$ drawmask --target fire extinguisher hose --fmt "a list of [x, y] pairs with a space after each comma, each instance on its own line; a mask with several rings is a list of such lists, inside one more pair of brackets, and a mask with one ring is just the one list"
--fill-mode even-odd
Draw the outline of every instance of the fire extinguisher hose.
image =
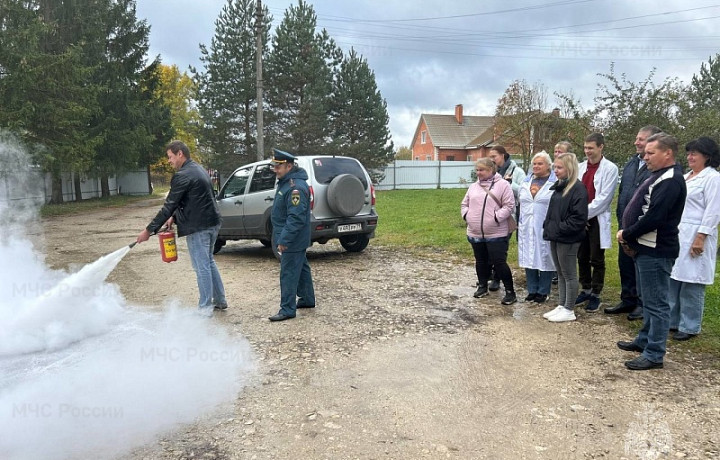
[[[162, 226], [161, 228], [151, 234], [151, 236], [154, 235], [158, 234], [156, 233], [161, 233], [167, 230], [167, 226]], [[137, 243], [137, 241], [135, 241], [128, 245], [131, 250]]]

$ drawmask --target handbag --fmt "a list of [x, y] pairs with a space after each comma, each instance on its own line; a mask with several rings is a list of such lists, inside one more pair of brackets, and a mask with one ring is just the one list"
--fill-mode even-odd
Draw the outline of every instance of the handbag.
[[[513, 214], [511, 214], [507, 221], [508, 227], [508, 234], [512, 233], [517, 230], [517, 222]], [[497, 196], [492, 193], [491, 189], [494, 181], [491, 186], [488, 190], [485, 190], [488, 195], [495, 201], [498, 206], [502, 207], [501, 203]]]

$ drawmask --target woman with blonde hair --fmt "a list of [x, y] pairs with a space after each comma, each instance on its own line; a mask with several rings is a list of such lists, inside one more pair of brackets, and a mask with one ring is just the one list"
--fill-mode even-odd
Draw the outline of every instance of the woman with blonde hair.
[[588, 214], [588, 197], [586, 188], [578, 180], [578, 162], [574, 153], [562, 153], [555, 158], [554, 165], [554, 171], [558, 181], [551, 187], [552, 193], [543, 226], [543, 239], [550, 241], [551, 253], [558, 276], [559, 304], [556, 308], [542, 315], [551, 322], [575, 321], [576, 317], [574, 313], [575, 300], [578, 292], [577, 257], [579, 247], [585, 236], [585, 230]]
[[470, 185], [461, 203], [461, 216], [467, 223], [467, 238], [473, 249], [478, 287], [473, 297], [479, 298], [488, 295], [488, 281], [490, 277], [490, 269], [493, 265], [505, 287], [506, 292], [501, 303], [508, 306], [517, 300], [513, 284], [512, 273], [507, 263], [507, 255], [509, 243], [507, 236], [509, 232], [508, 221], [515, 209], [515, 201], [510, 183], [498, 174], [496, 165], [490, 158], [481, 158], [476, 163], [477, 181]]

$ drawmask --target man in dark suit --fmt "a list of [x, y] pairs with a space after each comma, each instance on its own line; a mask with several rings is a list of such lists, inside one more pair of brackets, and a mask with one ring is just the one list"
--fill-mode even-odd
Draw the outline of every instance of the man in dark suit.
[[[623, 168], [619, 189], [616, 212], [619, 229], [622, 230], [622, 216], [625, 209], [638, 186], [648, 178], [650, 174], [643, 159], [647, 139], [652, 135], [661, 132], [660, 128], [650, 125], [640, 129], [635, 140], [636, 154], [631, 157]], [[642, 303], [637, 291], [635, 269], [635, 262], [619, 247], [618, 263], [621, 281], [621, 288], [620, 303], [613, 307], [605, 308], [604, 313], [609, 314], [617, 314], [628, 313], [628, 320], [635, 320], [642, 319]]]

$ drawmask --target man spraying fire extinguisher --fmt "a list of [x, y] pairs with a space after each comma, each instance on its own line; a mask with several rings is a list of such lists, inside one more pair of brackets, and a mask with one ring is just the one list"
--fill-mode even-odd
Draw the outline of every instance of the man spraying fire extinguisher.
[[188, 249], [192, 265], [195, 272], [200, 296], [198, 306], [200, 313], [206, 316], [212, 316], [213, 309], [226, 310], [227, 304], [223, 283], [213, 257], [213, 248], [222, 221], [214, 198], [211, 180], [205, 169], [190, 159], [189, 147], [181, 141], [173, 141], [167, 147], [166, 153], [170, 164], [176, 171], [171, 180], [170, 190], [163, 206], [152, 221], [138, 236], [136, 242], [141, 243], [147, 240], [163, 226], [172, 229], [173, 224], [177, 224], [179, 237], [186, 236]]

